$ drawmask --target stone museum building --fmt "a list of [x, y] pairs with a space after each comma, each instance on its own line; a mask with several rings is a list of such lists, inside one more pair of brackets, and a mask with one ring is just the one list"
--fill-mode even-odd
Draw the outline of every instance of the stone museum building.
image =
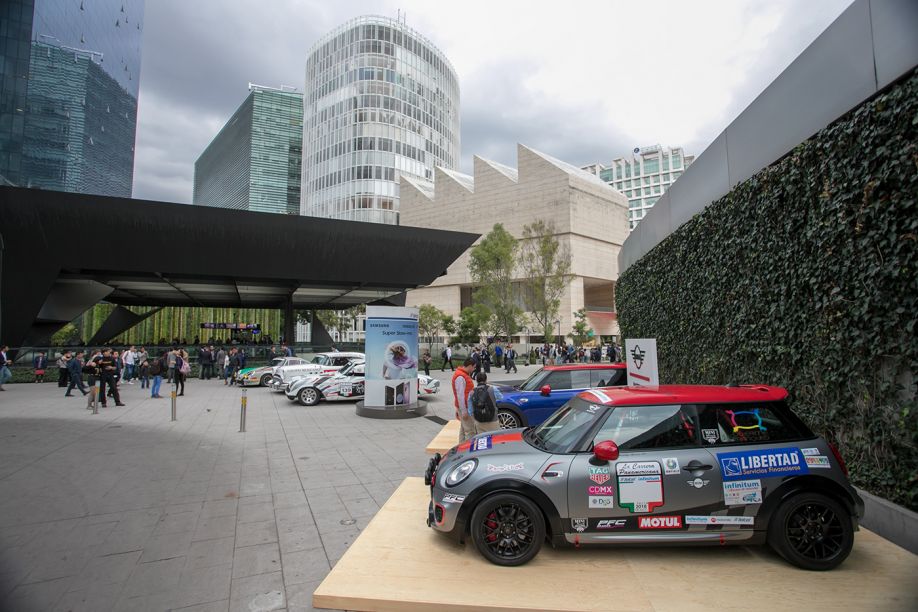
[[435, 167], [458, 168], [460, 148], [459, 86], [456, 72], [444, 54], [426, 38], [400, 21], [378, 16], [362, 16], [339, 26], [315, 44], [307, 58], [304, 97], [302, 214], [309, 216], [397, 224], [399, 205], [399, 175], [432, 180]]
[[[560, 307], [561, 334], [569, 335], [574, 321], [573, 312], [586, 308], [589, 323], [596, 335], [619, 336], [613, 298], [618, 275], [618, 252], [629, 232], [627, 198], [597, 177], [576, 167], [522, 145], [518, 145], [518, 168], [513, 168], [475, 156], [473, 176], [436, 167], [433, 183], [403, 176], [401, 184], [400, 225], [470, 232], [486, 235], [498, 221], [515, 237], [520, 238], [525, 225], [541, 220], [554, 224], [559, 242], [571, 252], [571, 276]], [[472, 303], [472, 281], [469, 269], [469, 251], [465, 251], [431, 286], [408, 292], [407, 304], [413, 306], [428, 303], [455, 317]], [[520, 337], [523, 341], [539, 332], [524, 330]]]

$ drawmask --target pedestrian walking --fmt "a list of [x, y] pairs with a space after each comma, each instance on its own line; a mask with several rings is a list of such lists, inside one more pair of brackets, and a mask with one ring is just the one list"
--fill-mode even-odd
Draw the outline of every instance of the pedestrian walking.
[[504, 349], [498, 342], [494, 349], [494, 365], [497, 367], [501, 367], [502, 363], [502, 359], [504, 355]]
[[176, 369], [176, 363], [178, 347], [176, 342], [171, 351], [167, 352], [166, 360], [167, 374], [167, 381], [172, 384], [174, 380], [174, 376]]
[[422, 358], [422, 362], [424, 371], [426, 376], [430, 376], [430, 366], [432, 359], [429, 351], [425, 351], [425, 352]]
[[9, 360], [7, 356], [7, 352], [10, 348], [6, 345], [2, 345], [0, 348], [0, 391], [5, 391], [4, 386], [10, 379], [12, 376], [9, 366]]
[[141, 389], [149, 388], [150, 384], [150, 366], [149, 361], [145, 359], [140, 363], [139, 368], [139, 377], [141, 381]]
[[61, 388], [66, 388], [68, 384], [68, 374], [67, 363], [71, 356], [71, 351], [64, 351], [59, 357], [56, 363], [58, 370], [58, 386]]
[[221, 380], [225, 380], [226, 353], [222, 347], [216, 352], [214, 359], [214, 363], [216, 367], [218, 376]]
[[99, 393], [102, 407], [107, 407], [106, 396], [106, 385], [110, 391], [116, 406], [124, 406], [121, 400], [117, 384], [117, 364], [116, 359], [110, 348], [105, 348], [98, 362], [100, 373], [100, 389]]
[[101, 358], [101, 354], [95, 354], [85, 362], [82, 369], [82, 373], [86, 374], [89, 391], [87, 395], [87, 409], [92, 409], [95, 404], [99, 401], [100, 395], [100, 371], [98, 362]]
[[477, 376], [477, 384], [470, 397], [470, 409], [474, 422], [476, 435], [484, 433], [499, 430], [500, 426], [497, 415], [497, 406], [493, 390], [487, 383], [487, 374], [483, 372]]
[[44, 377], [48, 362], [47, 358], [45, 353], [40, 351], [33, 359], [33, 367], [35, 379], [34, 382], [39, 383], [43, 382]]
[[191, 370], [188, 353], [183, 349], [176, 349], [175, 353], [174, 382], [176, 391], [178, 396], [183, 396], [185, 388], [185, 381]]
[[154, 360], [150, 365], [149, 373], [152, 377], [151, 394], [151, 398], [162, 398], [160, 392], [164, 367], [163, 359], [159, 358]]
[[441, 365], [441, 372], [445, 370], [446, 365], [448, 365], [451, 371], [454, 371], [452, 360], [452, 352], [451, 348], [448, 344], [442, 352], [441, 357], [443, 358], [443, 362]]
[[88, 392], [84, 384], [82, 379], [84, 363], [84, 351], [77, 351], [74, 357], [68, 362], [69, 382], [67, 389], [65, 393], [65, 397], [72, 397], [71, 391], [76, 388], [85, 396]]
[[131, 345], [122, 355], [123, 369], [123, 381], [129, 384], [134, 384], [133, 380], [135, 373], [135, 346]]
[[504, 354], [505, 360], [505, 372], [509, 374], [512, 367], [513, 372], [517, 374], [517, 367], [515, 362], [517, 355], [515, 350], [512, 344], [508, 344], [506, 350]]
[[471, 358], [467, 358], [462, 365], [455, 371], [451, 380], [451, 385], [454, 396], [455, 416], [460, 421], [459, 444], [475, 435], [475, 425], [474, 420], [469, 412], [469, 399], [474, 383], [470, 375], [475, 368], [475, 363]]

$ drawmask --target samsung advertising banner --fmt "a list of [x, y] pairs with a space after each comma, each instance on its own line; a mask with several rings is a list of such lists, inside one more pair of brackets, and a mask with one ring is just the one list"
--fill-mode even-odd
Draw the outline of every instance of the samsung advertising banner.
[[370, 410], [403, 410], [417, 405], [418, 373], [418, 308], [404, 307], [368, 306], [366, 310], [366, 331], [365, 338], [366, 370], [364, 408]]

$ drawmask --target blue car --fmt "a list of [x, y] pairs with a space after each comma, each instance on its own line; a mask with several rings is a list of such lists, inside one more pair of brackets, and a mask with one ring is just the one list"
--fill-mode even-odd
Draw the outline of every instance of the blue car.
[[517, 387], [503, 386], [495, 386], [494, 390], [498, 406], [498, 419], [502, 428], [509, 429], [539, 425], [559, 408], [581, 391], [592, 388], [627, 385], [626, 365], [622, 363], [599, 363], [546, 366], [532, 374], [529, 378]]

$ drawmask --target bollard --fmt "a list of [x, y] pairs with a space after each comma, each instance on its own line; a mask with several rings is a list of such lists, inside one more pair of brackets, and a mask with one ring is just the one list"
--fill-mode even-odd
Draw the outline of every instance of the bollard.
[[247, 390], [243, 386], [242, 391], [240, 411], [240, 427], [239, 432], [246, 432], [246, 422], [247, 400]]
[[93, 389], [93, 414], [97, 416], [99, 407], [101, 386], [99, 383], [95, 383]]
[[177, 421], [176, 415], [177, 416], [176, 406], [177, 402], [177, 382], [173, 386], [171, 393], [171, 421]]

